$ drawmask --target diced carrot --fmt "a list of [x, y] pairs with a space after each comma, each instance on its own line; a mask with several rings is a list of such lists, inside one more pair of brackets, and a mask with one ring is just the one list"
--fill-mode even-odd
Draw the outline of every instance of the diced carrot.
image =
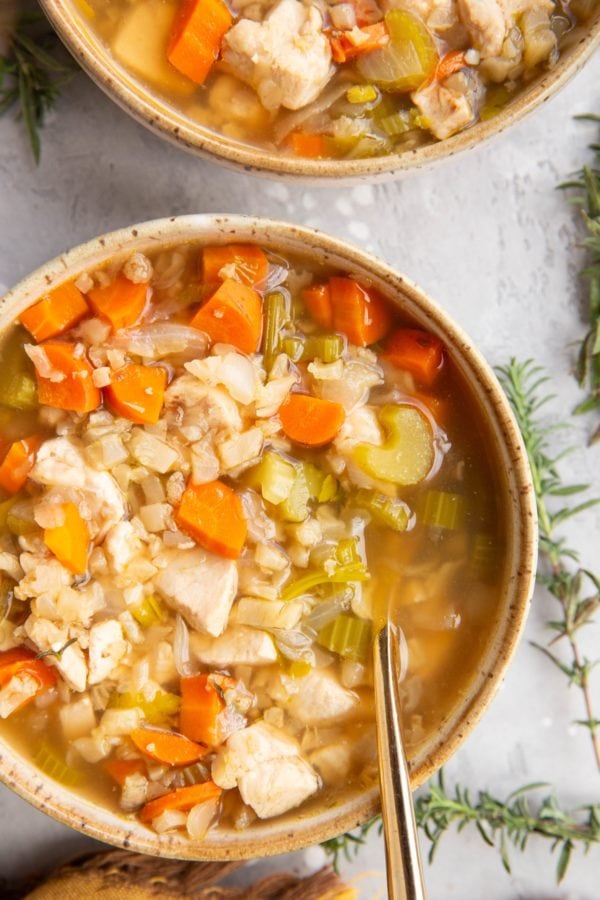
[[41, 436], [33, 435], [12, 443], [0, 465], [0, 487], [12, 495], [19, 492], [25, 484], [35, 461], [36, 454], [42, 441]]
[[383, 358], [388, 360], [395, 366], [411, 373], [420, 384], [426, 387], [431, 387], [436, 380], [443, 365], [444, 352], [443, 343], [435, 336], [419, 329], [401, 328], [395, 331], [389, 336], [384, 345]]
[[90, 290], [87, 295], [94, 312], [108, 321], [116, 333], [120, 329], [135, 325], [143, 315], [148, 299], [148, 283], [135, 284], [120, 273], [109, 285], [102, 287], [95, 287]]
[[152, 728], [139, 728], [130, 733], [131, 739], [137, 748], [155, 761], [174, 766], [191, 764], [197, 761], [206, 754], [207, 749], [179, 734]]
[[287, 142], [295, 155], [307, 158], [322, 158], [327, 155], [323, 136], [319, 134], [313, 134], [300, 131], [290, 133]]
[[123, 760], [114, 758], [105, 761], [102, 766], [107, 773], [118, 785], [123, 786], [126, 778], [133, 774], [147, 774], [147, 766], [143, 759], [137, 759]]
[[330, 287], [328, 283], [316, 283], [302, 290], [302, 299], [307, 309], [314, 321], [324, 329], [331, 329], [333, 326], [333, 316]]
[[227, 277], [234, 277], [231, 273], [221, 275], [221, 270], [227, 267], [231, 267], [235, 270], [235, 279], [252, 287], [265, 281], [268, 271], [269, 264], [266, 255], [258, 245], [252, 244], [230, 244], [204, 247], [202, 253], [202, 279], [205, 284], [216, 284], [223, 281]]
[[44, 377], [36, 370], [39, 404], [82, 413], [87, 413], [97, 408], [101, 401], [100, 391], [92, 381], [93, 369], [86, 357], [80, 354], [76, 345], [65, 342], [49, 342], [40, 345], [45, 353], [51, 368], [59, 375], [63, 375], [62, 381]]
[[367, 289], [350, 277], [332, 277], [329, 281], [333, 318], [333, 327], [345, 334], [350, 342], [359, 346], [366, 346], [383, 338], [388, 332], [392, 322], [391, 312], [384, 298], [375, 290], [371, 288]]
[[316, 447], [322, 446], [333, 440], [345, 420], [345, 413], [343, 408], [340, 404], [305, 394], [292, 393], [280, 407], [279, 413], [284, 433], [293, 441], [305, 446]]
[[180, 505], [176, 513], [176, 521], [183, 531], [189, 534], [202, 546], [211, 552], [225, 557], [234, 559], [239, 557], [245, 542], [247, 533], [247, 525], [240, 499], [230, 487], [217, 480], [203, 484], [189, 484], [183, 494]]
[[217, 800], [223, 791], [211, 781], [179, 788], [170, 793], [157, 798], [147, 803], [140, 811], [140, 820], [145, 824], [149, 824], [160, 815], [167, 810], [189, 811], [195, 806], [210, 800]]
[[218, 746], [221, 742], [219, 722], [219, 716], [225, 705], [218, 691], [206, 673], [200, 675], [182, 678], [181, 685], [180, 729], [183, 734], [192, 740], [211, 746]]
[[344, 63], [359, 56], [385, 46], [389, 43], [390, 38], [385, 23], [382, 21], [362, 28], [356, 28], [349, 31], [336, 32], [330, 39], [333, 60], [337, 63]]
[[121, 416], [139, 424], [157, 424], [164, 402], [164, 398], [167, 381], [167, 371], [164, 367], [130, 364], [115, 371], [112, 375], [111, 383], [105, 390], [105, 395], [112, 408]]
[[198, 311], [190, 323], [190, 325], [206, 333], [213, 343], [224, 343], [231, 344], [245, 353], [255, 353], [259, 347], [262, 331], [262, 301], [260, 296], [253, 288], [227, 277], [213, 295]]
[[443, 82], [449, 77], [467, 66], [464, 51], [456, 50], [452, 50], [444, 55], [439, 61], [428, 83], [434, 81]]
[[39, 694], [46, 690], [55, 686], [57, 681], [57, 676], [55, 670], [47, 665], [30, 650], [24, 647], [18, 647], [0, 653], [0, 689], [8, 684], [15, 675], [27, 675], [35, 679], [39, 686], [36, 694], [28, 697], [16, 708], [20, 709], [32, 701]]
[[175, 20], [167, 50], [167, 56], [170, 63], [179, 71], [197, 84], [203, 84], [220, 52], [222, 40], [232, 23], [232, 16], [223, 0], [184, 0]]
[[44, 530], [44, 542], [48, 548], [63, 565], [75, 574], [80, 575], [86, 573], [90, 539], [89, 531], [86, 521], [82, 518], [76, 505], [71, 502], [58, 504], [63, 518], [62, 524]]
[[63, 284], [51, 291], [40, 300], [25, 311], [20, 317], [20, 321], [38, 343], [61, 334], [75, 325], [89, 313], [89, 308], [83, 295], [72, 281]]

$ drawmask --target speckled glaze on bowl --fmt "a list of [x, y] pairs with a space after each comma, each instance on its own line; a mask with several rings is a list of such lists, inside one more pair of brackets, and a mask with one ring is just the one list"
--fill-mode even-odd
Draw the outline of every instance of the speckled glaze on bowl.
[[593, 16], [570, 35], [556, 65], [533, 80], [496, 116], [448, 139], [401, 154], [357, 160], [315, 160], [288, 156], [230, 138], [193, 121], [173, 107], [121, 66], [76, 10], [73, 0], [39, 0], [43, 9], [63, 41], [81, 65], [107, 94], [136, 119], [155, 132], [197, 155], [219, 161], [223, 164], [257, 174], [315, 183], [347, 183], [359, 180], [375, 182], [401, 177], [477, 146], [503, 131], [551, 97], [581, 68], [600, 42], [600, 2]]
[[[422, 291], [383, 262], [343, 242], [313, 230], [271, 220], [223, 215], [196, 215], [152, 221], [100, 237], [73, 250], [44, 265], [0, 299], [0, 333], [7, 328], [22, 311], [50, 287], [116, 257], [189, 241], [214, 244], [235, 241], [256, 241], [275, 252], [308, 255], [314, 264], [340, 269], [371, 282], [421, 326], [439, 336], [477, 398], [501, 461], [500, 481], [506, 513], [507, 563], [503, 596], [485, 654], [464, 695], [456, 698], [455, 706], [436, 734], [411, 762], [411, 779], [415, 788], [424, 782], [454, 753], [482, 715], [498, 687], [517, 644], [524, 623], [533, 586], [537, 543], [534, 494], [524, 449], [507, 401], [488, 365], [459, 328]], [[0, 779], [37, 808], [72, 827], [108, 843], [149, 854], [190, 859], [227, 859], [261, 857], [302, 848], [349, 830], [373, 816], [378, 808], [378, 789], [349, 790], [334, 807], [316, 801], [307, 809], [294, 811], [275, 821], [260, 822], [243, 832], [220, 830], [196, 844], [180, 835], [158, 835], [138, 823], [99, 806], [46, 777], [0, 736]]]

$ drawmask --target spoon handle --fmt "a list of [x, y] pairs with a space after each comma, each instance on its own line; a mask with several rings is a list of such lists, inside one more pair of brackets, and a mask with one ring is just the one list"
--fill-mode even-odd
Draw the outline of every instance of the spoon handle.
[[382, 813], [383, 817], [386, 849], [388, 893], [390, 900], [426, 900], [424, 881], [409, 778], [400, 727], [400, 702], [398, 686], [398, 675], [400, 668], [398, 630], [388, 622], [379, 631], [374, 644], [374, 669], [376, 714]]

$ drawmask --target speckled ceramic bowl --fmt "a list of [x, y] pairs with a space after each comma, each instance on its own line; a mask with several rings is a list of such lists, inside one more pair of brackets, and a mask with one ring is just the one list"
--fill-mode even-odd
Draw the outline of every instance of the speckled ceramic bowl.
[[539, 105], [545, 102], [579, 70], [600, 42], [600, 4], [591, 18], [569, 35], [559, 61], [554, 68], [531, 81], [500, 114], [451, 138], [401, 154], [357, 160], [316, 160], [287, 156], [230, 138], [196, 122], [179, 112], [118, 63], [107, 48], [88, 26], [84, 18], [77, 10], [75, 0], [40, 0], [41, 5], [64, 42], [82, 66], [108, 95], [140, 122], [159, 134], [200, 156], [216, 159], [227, 165], [260, 174], [313, 182], [327, 182], [333, 179], [338, 183], [356, 180], [380, 181], [400, 177], [478, 145], [507, 128]]
[[[454, 753], [482, 715], [500, 683], [518, 640], [524, 623], [533, 585], [536, 553], [536, 527], [534, 495], [525, 453], [510, 408], [491, 370], [461, 330], [417, 287], [379, 260], [343, 242], [312, 230], [274, 221], [236, 216], [197, 215], [159, 220], [124, 229], [93, 240], [43, 266], [0, 299], [0, 332], [49, 287], [118, 256], [188, 241], [213, 244], [235, 241], [257, 241], [274, 252], [309, 255], [313, 263], [340, 269], [370, 281], [420, 325], [440, 337], [478, 399], [482, 414], [497, 449], [503, 497], [500, 506], [506, 508], [506, 581], [490, 640], [479, 669], [474, 671], [466, 694], [456, 697], [456, 705], [435, 736], [411, 759], [411, 776], [415, 788], [424, 782]], [[155, 834], [140, 824], [99, 806], [41, 774], [17, 750], [0, 737], [0, 778], [30, 803], [64, 823], [101, 840], [149, 854], [196, 859], [256, 858], [301, 848], [349, 830], [372, 816], [378, 809], [378, 790], [354, 789], [341, 796], [336, 807], [319, 802], [274, 821], [259, 822], [244, 832], [219, 830], [202, 843], [189, 841], [181, 835]]]

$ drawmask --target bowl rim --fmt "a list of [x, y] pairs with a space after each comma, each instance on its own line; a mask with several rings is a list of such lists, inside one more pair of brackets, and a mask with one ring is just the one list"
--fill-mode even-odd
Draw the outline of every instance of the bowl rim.
[[390, 180], [435, 164], [464, 150], [473, 149], [517, 122], [547, 100], [578, 72], [600, 43], [600, 7], [581, 27], [586, 29], [574, 44], [567, 47], [552, 68], [537, 78], [497, 115], [449, 138], [405, 153], [358, 160], [313, 160], [283, 155], [235, 140], [191, 120], [164, 101], [139, 79], [119, 65], [107, 48], [100, 57], [93, 50], [101, 43], [77, 12], [73, 0], [39, 0], [44, 12], [68, 49], [101, 89], [136, 120], [154, 132], [194, 154], [236, 169], [268, 177], [279, 176], [283, 178], [327, 185], [333, 182], [343, 184], [362, 180], [377, 181]]
[[[472, 674], [465, 700], [447, 718], [454, 725], [442, 745], [421, 759], [410, 777], [415, 788], [428, 779], [458, 748], [482, 716], [501, 683], [522, 633], [534, 585], [537, 550], [537, 526], [535, 497], [525, 449], [510, 406], [491, 368], [458, 325], [416, 285], [378, 258], [346, 242], [313, 229], [270, 219], [236, 215], [200, 214], [158, 219], [125, 228], [94, 238], [44, 264], [0, 298], [0, 320], [11, 321], [50, 286], [91, 267], [136, 249], [165, 246], [189, 241], [226, 243], [235, 240], [258, 241], [276, 250], [306, 253], [330, 264], [337, 263], [353, 274], [362, 273], [388, 293], [392, 301], [418, 313], [418, 319], [445, 338], [464, 376], [478, 396], [506, 470], [506, 503], [510, 510], [513, 571], [506, 574], [505, 601], [476, 674]], [[262, 857], [298, 849], [321, 842], [356, 827], [378, 812], [378, 789], [371, 788], [319, 814], [300, 813], [293, 822], [294, 810], [283, 820], [261, 824], [261, 834], [198, 843], [155, 833], [89, 801], [43, 775], [12, 746], [0, 737], [0, 779], [31, 804], [66, 825], [105, 842], [146, 854], [187, 859], [235, 859]]]

